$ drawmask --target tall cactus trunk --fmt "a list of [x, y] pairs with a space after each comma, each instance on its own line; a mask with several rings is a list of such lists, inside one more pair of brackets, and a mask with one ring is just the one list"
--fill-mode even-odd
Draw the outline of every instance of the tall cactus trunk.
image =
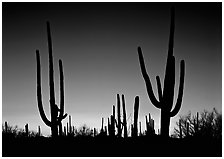
[[166, 110], [161, 110], [161, 133], [160, 131], [161, 135], [161, 136], [168, 137], [169, 137], [169, 131], [170, 121], [170, 117], [168, 113], [167, 114]]
[[49, 56], [49, 79], [50, 95], [50, 103], [51, 119], [52, 125], [51, 127], [52, 137], [56, 137], [58, 136], [58, 132], [57, 119], [58, 111], [57, 107], [55, 103], [54, 80], [54, 76], [53, 63], [52, 46], [51, 34], [50, 29], [50, 25], [48, 21], [47, 23], [47, 32], [48, 40]]

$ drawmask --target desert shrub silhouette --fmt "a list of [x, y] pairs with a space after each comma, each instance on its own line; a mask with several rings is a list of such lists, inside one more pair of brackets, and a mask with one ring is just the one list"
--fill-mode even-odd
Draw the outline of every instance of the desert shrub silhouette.
[[190, 111], [187, 115], [180, 116], [180, 118], [178, 122], [176, 122], [177, 128], [174, 128], [174, 136], [181, 138], [189, 137], [198, 138], [210, 138], [221, 139], [222, 135], [222, 114], [218, 112], [214, 107], [212, 111], [210, 111], [204, 110], [204, 111], [200, 113], [200, 118], [198, 112], [196, 115], [192, 115]]
[[[6, 121], [2, 126], [2, 135], [4, 139], [6, 138], [11, 139], [9, 138], [13, 139], [17, 138], [30, 137], [38, 137], [40, 136], [38, 132], [30, 130], [29, 131], [27, 126], [27, 130], [20, 128], [16, 125], [17, 126], [13, 126], [9, 125]], [[27, 123], [25, 126], [26, 128]]]
[[174, 97], [175, 75], [175, 58], [173, 54], [174, 42], [174, 29], [175, 25], [174, 20], [174, 8], [172, 8], [171, 11], [171, 23], [170, 30], [169, 45], [167, 61], [165, 74], [163, 91], [162, 92], [161, 84], [159, 76], [156, 76], [157, 86], [159, 99], [157, 100], [153, 92], [152, 86], [149, 75], [148, 75], [145, 67], [144, 60], [141, 49], [142, 48], [138, 47], [138, 51], [139, 59], [142, 75], [145, 81], [146, 86], [149, 98], [154, 106], [157, 108], [161, 109], [161, 135], [168, 138], [169, 134], [170, 118], [176, 115], [179, 111], [181, 106], [183, 94], [184, 84], [185, 69], [185, 65], [184, 60], [181, 61], [180, 70], [180, 76], [179, 91], [176, 104], [173, 110], [171, 111], [173, 104]]

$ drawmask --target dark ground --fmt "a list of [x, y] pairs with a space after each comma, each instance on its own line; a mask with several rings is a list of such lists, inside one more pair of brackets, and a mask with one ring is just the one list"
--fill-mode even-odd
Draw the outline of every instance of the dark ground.
[[162, 140], [160, 136], [148, 137], [138, 137], [137, 139], [129, 138], [125, 140], [116, 138], [114, 139], [107, 137], [82, 137], [70, 138], [68, 137], [55, 140], [50, 138], [40, 137], [31, 137], [11, 138], [3, 135], [2, 142], [2, 156], [5, 157], [58, 157], [222, 157], [222, 140], [218, 140], [205, 138], [198, 139], [192, 138], [182, 140], [178, 139], [171, 138], [168, 140]]

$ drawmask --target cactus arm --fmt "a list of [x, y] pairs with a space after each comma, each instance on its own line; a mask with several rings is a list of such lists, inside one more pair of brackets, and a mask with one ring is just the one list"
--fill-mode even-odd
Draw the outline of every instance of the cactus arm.
[[162, 90], [161, 86], [160, 77], [158, 76], [156, 76], [157, 86], [158, 92], [159, 100], [162, 104]]
[[179, 91], [177, 101], [175, 107], [171, 113], [170, 112], [170, 117], [172, 117], [176, 115], [179, 111], [181, 106], [183, 94], [184, 84], [185, 68], [185, 63], [183, 59], [181, 62], [180, 76]]
[[59, 65], [60, 79], [60, 112], [59, 119], [62, 120], [65, 118], [66, 118], [67, 114], [67, 113], [64, 115], [63, 116], [64, 112], [64, 80], [63, 69], [62, 60], [59, 60]]
[[50, 30], [50, 24], [51, 23], [47, 22], [47, 34], [48, 40], [49, 56], [49, 78], [50, 94], [50, 101], [51, 109], [52, 113], [51, 113], [54, 117], [55, 113], [55, 109], [56, 109], [55, 105], [55, 101], [54, 86], [54, 77], [53, 62], [52, 47], [51, 33]]
[[40, 114], [41, 117], [45, 124], [50, 127], [51, 126], [51, 122], [47, 119], [46, 115], [45, 115], [42, 103], [41, 87], [41, 72], [40, 59], [39, 50], [36, 50], [36, 54], [37, 66], [37, 95], [38, 107]]
[[141, 49], [142, 48], [138, 47], [138, 52], [140, 65], [141, 69], [142, 75], [145, 81], [148, 94], [149, 97], [153, 105], [158, 108], [161, 108], [161, 103], [158, 101], [157, 100], [153, 92], [153, 91], [150, 79], [146, 71], [145, 64], [144, 65], [144, 60]]
[[59, 60], [59, 65], [60, 79], [60, 117], [63, 116], [64, 112], [64, 82], [63, 69], [62, 62], [63, 61]]

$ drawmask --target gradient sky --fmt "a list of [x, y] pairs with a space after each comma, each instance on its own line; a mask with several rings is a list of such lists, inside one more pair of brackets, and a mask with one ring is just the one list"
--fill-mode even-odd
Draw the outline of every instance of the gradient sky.
[[[170, 7], [174, 4], [176, 11], [176, 22], [174, 54], [176, 58], [176, 89], [179, 85], [179, 74], [180, 60], [184, 59], [186, 64], [185, 85], [182, 107], [178, 115], [171, 119], [171, 132], [180, 114], [185, 115], [190, 111], [194, 114], [205, 109], [210, 110], [215, 107], [221, 113], [222, 105], [222, 80], [221, 75], [222, 67], [222, 30], [221, 3], [114, 3], [10, 3], [2, 3], [2, 105], [2, 120], [23, 128], [26, 123], [30, 123], [30, 129], [36, 130], [39, 124], [45, 134], [50, 134], [50, 129], [41, 120], [37, 106], [36, 93], [36, 67], [35, 50], [40, 49], [42, 73], [42, 96], [45, 111], [49, 119], [48, 55], [46, 27], [46, 21], [50, 20], [52, 33], [55, 79], [56, 102], [59, 103], [58, 60], [62, 59], [64, 68], [65, 88], [65, 112], [71, 115], [73, 124], [77, 127], [86, 124], [91, 127], [101, 128], [101, 117], [108, 118], [112, 112], [112, 105], [116, 103], [116, 93], [124, 94], [126, 99], [126, 109], [130, 122], [133, 115], [133, 103], [136, 95], [140, 95], [140, 105], [139, 120], [144, 122], [143, 129], [145, 129], [145, 123], [144, 116], [150, 112], [155, 121], [156, 132], [160, 125], [160, 110], [154, 107], [149, 100], [140, 70], [137, 52], [137, 47], [141, 46], [145, 59], [145, 63], [153, 85], [154, 91], [157, 97], [157, 90], [154, 76], [159, 75], [163, 83], [168, 44], [170, 19]], [[176, 103], [176, 94], [174, 101]]]

